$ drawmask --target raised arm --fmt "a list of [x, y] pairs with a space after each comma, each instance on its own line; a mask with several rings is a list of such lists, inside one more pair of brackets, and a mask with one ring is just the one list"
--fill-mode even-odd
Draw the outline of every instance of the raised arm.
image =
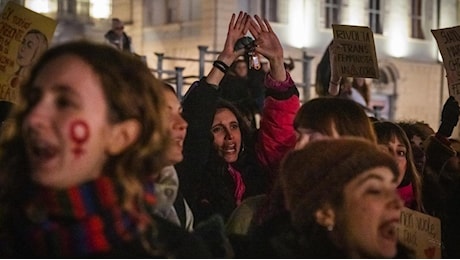
[[235, 43], [247, 33], [249, 25], [248, 21], [249, 17], [247, 13], [239, 12], [237, 17], [233, 13], [229, 23], [228, 28], [227, 37], [225, 43], [224, 48], [220, 54], [217, 59], [217, 64], [213, 66], [207, 77], [206, 82], [211, 85], [218, 86], [221, 81], [225, 75], [225, 69], [226, 71], [237, 57], [244, 54], [244, 48], [234, 52], [234, 47]]
[[225, 74], [227, 67], [245, 50], [234, 51], [233, 47], [236, 41], [244, 35], [247, 30], [248, 14], [241, 12], [237, 16], [233, 14], [229, 23], [227, 37], [223, 50], [208, 75], [192, 85], [182, 101], [183, 115], [188, 124], [187, 134], [185, 139], [183, 152], [184, 158], [182, 162], [176, 165], [180, 181], [180, 188], [184, 196], [190, 204], [193, 210], [195, 210], [197, 199], [198, 188], [203, 181], [203, 177], [211, 150], [212, 139], [211, 136], [211, 128], [219, 96], [218, 87]]
[[254, 36], [255, 40], [255, 51], [263, 56], [269, 60], [270, 64], [270, 74], [274, 80], [281, 82], [286, 80], [287, 77], [285, 68], [284, 67], [284, 58], [283, 49], [279, 40], [268, 21], [269, 20], [264, 19], [262, 20], [258, 15], [254, 15], [255, 21], [252, 19], [250, 19], [249, 27], [250, 33]]
[[339, 50], [340, 46], [338, 43], [333, 41], [328, 47], [329, 51], [330, 66], [331, 74], [330, 78], [328, 91], [330, 95], [336, 96], [339, 94], [340, 90], [340, 85], [341, 77], [338, 73], [336, 62], [337, 51]]
[[295, 134], [293, 126], [294, 117], [300, 106], [299, 95], [298, 91], [290, 75], [284, 68], [283, 48], [277, 36], [266, 19], [262, 19], [256, 15], [254, 20], [251, 19], [249, 30], [254, 37], [256, 46], [255, 51], [269, 60], [270, 64], [270, 70], [265, 79], [266, 94], [256, 149], [259, 161], [268, 171], [272, 181], [276, 178], [278, 165], [286, 152], [293, 148], [295, 141]]

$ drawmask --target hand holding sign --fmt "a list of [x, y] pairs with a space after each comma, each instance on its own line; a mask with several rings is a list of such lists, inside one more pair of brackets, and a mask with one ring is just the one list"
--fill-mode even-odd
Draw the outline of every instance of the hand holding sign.
[[337, 59], [338, 53], [342, 52], [341, 48], [342, 48], [340, 44], [336, 41], [332, 41], [328, 48], [329, 54], [330, 66], [331, 74], [330, 78], [329, 89], [328, 90], [329, 94], [334, 95], [334, 96], [339, 94], [341, 77], [339, 73], [339, 70], [337, 64]]

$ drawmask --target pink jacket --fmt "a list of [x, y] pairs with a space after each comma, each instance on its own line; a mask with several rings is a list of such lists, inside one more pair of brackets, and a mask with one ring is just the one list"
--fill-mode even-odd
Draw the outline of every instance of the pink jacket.
[[262, 119], [261, 119], [256, 149], [258, 158], [260, 163], [269, 173], [270, 185], [275, 180], [280, 163], [285, 154], [294, 147], [296, 140], [295, 131], [293, 125], [295, 116], [300, 106], [300, 102], [297, 89], [290, 75], [287, 71], [287, 79], [283, 82], [275, 82], [268, 73], [265, 79], [265, 84], [267, 88], [267, 95], [264, 106]]

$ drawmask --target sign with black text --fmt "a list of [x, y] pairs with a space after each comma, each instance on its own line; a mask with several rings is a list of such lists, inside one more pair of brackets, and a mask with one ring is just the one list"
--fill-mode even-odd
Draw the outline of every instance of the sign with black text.
[[341, 76], [371, 78], [379, 78], [379, 72], [373, 35], [372, 31], [369, 27], [333, 24], [332, 26], [333, 30], [334, 42], [337, 42], [341, 47], [338, 51], [336, 57], [337, 68]]
[[424, 259], [431, 258], [441, 258], [441, 224], [439, 219], [423, 213], [404, 207], [401, 213], [400, 219], [400, 223], [398, 227], [398, 237], [400, 242], [415, 252], [415, 258], [420, 258]]
[[449, 95], [454, 97], [460, 103], [460, 25], [455, 27], [432, 30], [431, 31], [437, 42], [439, 50], [443, 59], [443, 64], [446, 71], [447, 79], [448, 79]]
[[10, 1], [6, 5], [1, 13], [0, 22], [0, 100], [5, 100], [15, 103], [18, 98], [20, 85], [28, 75], [30, 70], [42, 53], [48, 49], [56, 27], [57, 23], [56, 21]]

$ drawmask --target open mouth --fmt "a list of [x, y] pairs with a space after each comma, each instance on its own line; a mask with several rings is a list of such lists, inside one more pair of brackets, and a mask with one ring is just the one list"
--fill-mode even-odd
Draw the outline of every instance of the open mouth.
[[174, 142], [177, 146], [182, 147], [183, 147], [183, 145], [184, 139], [180, 138], [176, 139], [175, 138]]
[[396, 243], [398, 238], [397, 227], [399, 221], [391, 220], [393, 221], [388, 221], [384, 223], [380, 226], [379, 231], [380, 235], [386, 240]]
[[222, 149], [225, 155], [226, 154], [231, 154], [236, 153], [236, 144], [232, 143], [233, 144], [224, 145], [223, 149]]
[[30, 140], [29, 141], [29, 154], [31, 161], [36, 165], [34, 166], [38, 166], [47, 162], [54, 158], [58, 153], [58, 149], [54, 146], [47, 142], [43, 140], [36, 139], [32, 139]]

